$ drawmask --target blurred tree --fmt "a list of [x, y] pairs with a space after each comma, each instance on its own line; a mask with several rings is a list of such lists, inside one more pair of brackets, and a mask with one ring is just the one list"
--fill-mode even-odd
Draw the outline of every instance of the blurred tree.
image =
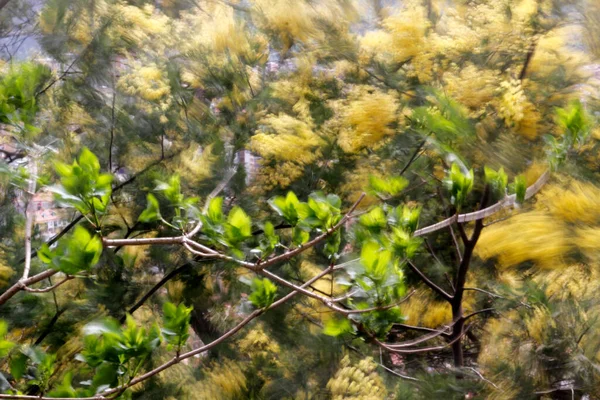
[[[193, 1], [45, 1], [28, 8], [20, 2], [0, 3], [0, 33], [8, 39], [16, 28], [34, 29], [41, 52], [24, 64], [6, 54], [0, 91], [3, 155], [0, 277], [7, 290], [0, 298], [0, 314], [9, 324], [8, 340], [47, 350], [12, 351], [8, 391], [23, 364], [31, 371], [16, 390], [82, 397], [84, 388], [73, 389], [67, 372], [76, 353], [84, 354], [87, 367], [74, 378], [92, 379], [91, 388], [126, 386], [146, 371], [170, 361], [167, 350], [150, 339], [173, 337], [166, 321], [187, 320], [192, 330], [186, 351], [211, 343], [252, 315], [250, 303], [262, 310], [276, 300], [274, 284], [230, 259], [212, 260], [201, 247], [185, 248], [180, 244], [141, 246], [125, 241], [97, 254], [96, 232], [106, 240], [179, 237], [200, 220], [204, 225], [190, 236], [214, 252], [251, 263], [291, 252], [329, 227], [367, 190], [355, 219], [323, 244], [287, 258], [267, 271], [297, 286], [337, 264], [341, 269], [312, 283], [307, 297], [284, 303], [242, 332], [239, 339], [210, 347], [210, 355], [155, 376], [122, 396], [192, 398], [379, 398], [395, 391], [396, 378], [415, 376], [397, 389], [398, 396], [445, 393], [452, 397], [531, 398], [595, 394], [598, 362], [594, 345], [595, 208], [598, 136], [589, 113], [596, 109], [597, 83], [594, 74], [598, 10], [594, 2], [529, 0], [477, 1]], [[51, 187], [61, 205], [74, 207], [80, 214], [44, 247], [28, 211], [25, 217], [16, 211], [33, 193]], [[81, 337], [82, 326], [105, 316], [125, 322], [127, 312], [146, 327], [165, 315], [162, 334], [138, 330], [131, 317], [123, 329], [114, 321], [95, 332], [137, 349], [109, 368], [81, 352], [108, 346], [109, 339]], [[533, 206], [526, 202], [513, 217], [509, 207], [541, 189], [547, 167], [557, 172]], [[46, 293], [28, 292], [18, 281], [41, 276], [59, 287]], [[168, 301], [193, 307], [188, 314], [178, 307], [169, 318], [161, 308]], [[317, 295], [340, 300], [337, 317]], [[52, 281], [47, 264], [62, 274], [64, 280]], [[446, 219], [452, 218], [436, 229], [417, 229]], [[319, 194], [307, 196], [317, 190], [340, 195], [341, 200]], [[471, 219], [452, 217], [479, 210]], [[145, 335], [144, 340], [126, 342], [130, 336]], [[408, 294], [404, 304], [387, 309]], [[269, 217], [270, 206], [280, 217]], [[179, 354], [177, 342], [167, 342]]]

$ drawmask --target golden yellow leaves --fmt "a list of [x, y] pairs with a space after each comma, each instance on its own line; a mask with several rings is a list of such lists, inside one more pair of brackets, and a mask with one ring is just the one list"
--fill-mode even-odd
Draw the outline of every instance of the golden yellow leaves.
[[495, 224], [485, 229], [482, 233], [476, 249], [477, 255], [484, 259], [498, 257], [498, 266], [504, 268], [516, 265], [529, 260], [535, 261], [539, 266], [551, 268], [562, 265], [562, 256], [570, 250], [570, 243], [565, 234], [563, 226], [556, 221], [553, 217], [542, 211], [534, 211], [516, 215], [504, 222]]
[[335, 376], [331, 378], [327, 384], [327, 389], [331, 392], [332, 400], [379, 400], [386, 397], [387, 391], [382, 379], [376, 372], [377, 366], [370, 357], [360, 361], [357, 365], [351, 361], [349, 356], [346, 356], [341, 360], [340, 367]]
[[573, 223], [578, 222], [583, 222], [590, 225], [598, 222], [600, 218], [600, 189], [590, 184], [577, 181], [571, 181], [566, 189], [555, 186], [550, 186], [543, 191], [537, 200], [544, 203], [547, 206], [549, 211], [558, 219]]
[[339, 135], [338, 139], [338, 143], [345, 152], [352, 153], [356, 152], [366, 147], [373, 148], [378, 147], [386, 137], [394, 133], [394, 130], [391, 125], [396, 122], [399, 105], [398, 100], [390, 94], [376, 90], [372, 90], [367, 87], [362, 87], [357, 90], [344, 112], [344, 126]]
[[485, 259], [497, 256], [499, 268], [507, 268], [526, 261], [532, 261], [540, 268], [564, 270], [568, 255], [575, 251], [581, 252], [592, 261], [600, 261], [596, 255], [600, 241], [600, 228], [597, 224], [600, 219], [600, 189], [592, 185], [579, 182], [571, 182], [566, 188], [556, 185], [549, 185], [539, 194], [535, 210], [513, 216], [507, 220], [484, 229], [476, 249], [478, 256]]
[[381, 62], [388, 57], [395, 62], [402, 62], [424, 53], [425, 34], [430, 24], [426, 16], [425, 8], [413, 2], [408, 2], [402, 10], [386, 18], [382, 24], [384, 29], [369, 31], [360, 39], [361, 52], [360, 57], [361, 63], [366, 64], [372, 57]]
[[168, 16], [161, 13], [149, 4], [139, 7], [122, 3], [117, 3], [111, 11], [115, 15], [119, 16], [119, 22], [114, 25], [114, 30], [112, 33], [115, 39], [124, 39], [129, 42], [137, 44], [138, 46], [156, 44], [161, 41], [152, 40], [158, 36], [164, 41], [165, 37], [169, 36], [168, 34], [171, 28], [171, 22]]
[[347, 22], [352, 16], [353, 8], [340, 2], [310, 2], [302, 0], [252, 0], [255, 22], [261, 30], [274, 34], [277, 38], [281, 45], [283, 53], [287, 52], [295, 43], [300, 42], [307, 45], [314, 41], [321, 42], [328, 38], [322, 28], [323, 21], [332, 26], [336, 26]]
[[[227, 359], [211, 365], [202, 381], [190, 382], [189, 398], [200, 399], [206, 399], [225, 400], [237, 398], [242, 398], [247, 388], [247, 380], [243, 370], [241, 364]], [[176, 379], [173, 381], [180, 381], [180, 379]]]
[[267, 116], [263, 121], [264, 127], [263, 131], [253, 136], [250, 142], [249, 149], [263, 157], [284, 161], [294, 161], [299, 164], [307, 164], [313, 162], [319, 155], [318, 147], [323, 144], [322, 139], [313, 131], [311, 126], [306, 122], [297, 119], [291, 116], [283, 114]]
[[132, 70], [120, 77], [117, 83], [118, 88], [130, 96], [138, 96], [142, 99], [155, 104], [147, 110], [151, 112], [155, 109], [158, 111], [166, 111], [171, 102], [169, 81], [165, 71], [161, 70], [156, 63], [150, 63], [144, 64], [140, 62], [133, 62]]
[[542, 78], [548, 78], [559, 69], [566, 76], [561, 79], [571, 79], [577, 77], [581, 78], [585, 75], [582, 69], [583, 66], [588, 65], [591, 61], [585, 53], [569, 45], [572, 41], [572, 38], [582, 35], [581, 29], [572, 25], [556, 28], [540, 38], [528, 68], [531, 73], [537, 75]]
[[494, 97], [499, 84], [499, 71], [481, 68], [470, 63], [461, 68], [456, 67], [447, 72], [442, 76], [445, 83], [444, 87], [447, 94], [472, 110], [480, 110], [486, 106]]
[[[265, 159], [257, 180], [259, 184], [268, 189], [277, 186], [286, 187], [302, 174], [304, 166], [313, 162], [320, 157], [319, 147], [324, 144], [323, 139], [315, 132], [310, 124], [285, 114], [270, 115], [263, 119], [261, 131], [256, 134], [251, 138], [248, 148], [255, 153]], [[269, 162], [275, 162], [276, 166], [269, 166]]]
[[15, 271], [14, 269], [10, 267], [7, 261], [8, 257], [6, 255], [5, 251], [0, 250], [0, 288], [7, 286], [10, 281], [10, 278], [14, 275]]
[[314, 10], [302, 0], [253, 0], [254, 6], [262, 18], [258, 21], [263, 29], [270, 30], [276, 32], [284, 46], [283, 50], [286, 51], [293, 45], [295, 40], [306, 41], [317, 32], [313, 19], [315, 18]]
[[192, 145], [181, 152], [179, 159], [179, 170], [186, 171], [186, 176], [189, 176], [191, 181], [200, 182], [212, 176], [212, 168], [213, 164], [217, 158], [212, 151], [212, 144], [202, 148], [198, 145]]
[[280, 348], [276, 341], [266, 334], [262, 326], [256, 326], [237, 342], [238, 347], [241, 353], [253, 359], [269, 360], [273, 365], [279, 365], [277, 358], [280, 352]]
[[510, 81], [505, 81], [500, 84], [504, 91], [499, 101], [498, 110], [499, 114], [504, 120], [507, 126], [511, 127], [515, 127], [516, 131], [528, 139], [535, 139], [538, 134], [538, 126], [542, 118], [541, 114], [537, 110], [535, 106], [527, 99], [520, 80], [514, 79]]

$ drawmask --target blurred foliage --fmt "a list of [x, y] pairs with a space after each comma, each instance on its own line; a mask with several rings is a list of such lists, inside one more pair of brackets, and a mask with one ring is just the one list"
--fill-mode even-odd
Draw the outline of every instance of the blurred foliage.
[[[597, 398], [598, 394], [597, 285], [600, 191], [598, 184], [600, 133], [597, 126], [600, 9], [594, 0], [385, 0], [252, 0], [248, 1], [170, 0], [157, 1], [13, 0], [0, 5], [0, 284], [4, 290], [22, 278], [25, 234], [24, 201], [33, 154], [38, 167], [38, 191], [55, 193], [55, 204], [69, 219], [81, 212], [83, 220], [52, 247], [45, 224], [35, 224], [31, 276], [50, 267], [76, 277], [48, 293], [21, 292], [0, 307], [0, 352], [4, 358], [0, 389], [32, 395], [86, 396], [127, 381], [173, 357], [214, 340], [258, 308], [267, 308], [290, 291], [273, 280], [261, 279], [227, 259], [198, 259], [178, 245], [102, 248], [102, 238], [156, 238], [183, 235], [201, 224], [196, 240], [238, 261], [258, 262], [300, 247], [340, 222], [347, 209], [367, 190], [354, 219], [300, 256], [269, 267], [269, 271], [297, 285], [334, 264], [342, 267], [312, 284], [311, 292], [339, 300], [350, 316], [335, 315], [318, 299], [301, 296], [261, 316], [232, 339], [121, 394], [123, 398], [215, 399], [550, 398]], [[373, 341], [403, 342], [420, 338], [405, 325], [437, 329], [453, 323], [453, 309], [407, 264], [410, 260], [434, 283], [451, 294], [465, 247], [455, 226], [421, 237], [414, 232], [455, 214], [478, 210], [487, 184], [494, 202], [516, 193], [517, 205], [486, 218], [465, 282], [466, 291], [460, 307], [466, 314], [493, 307], [469, 320], [463, 367], [452, 368], [452, 351], [445, 337], [436, 336], [422, 344], [443, 347], [440, 351], [412, 354], [380, 353]], [[533, 200], [524, 201], [526, 190], [549, 167], [553, 178]], [[136, 305], [164, 277], [170, 281]], [[476, 224], [468, 223], [464, 233], [470, 236]], [[59, 282], [53, 277], [35, 288]], [[390, 306], [364, 314], [355, 311]]]

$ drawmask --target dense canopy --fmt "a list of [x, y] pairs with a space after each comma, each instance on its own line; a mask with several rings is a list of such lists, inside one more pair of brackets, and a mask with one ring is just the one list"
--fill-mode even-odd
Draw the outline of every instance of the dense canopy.
[[600, 399], [600, 257], [599, 100], [600, 4], [591, 0], [0, 0], [0, 399], [322, 399], [345, 400], [410, 399]]

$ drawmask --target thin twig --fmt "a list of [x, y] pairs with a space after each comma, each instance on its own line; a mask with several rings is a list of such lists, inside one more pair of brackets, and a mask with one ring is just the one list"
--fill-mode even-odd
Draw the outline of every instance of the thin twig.
[[31, 293], [47, 293], [55, 289], [70, 280], [74, 279], [74, 276], [68, 275], [67, 275], [64, 279], [48, 287], [40, 289], [36, 289], [25, 286], [23, 287], [23, 291], [24, 290]]
[[407, 263], [412, 270], [419, 276], [424, 283], [438, 294], [447, 301], [451, 303], [453, 296], [449, 294], [443, 289], [432, 281], [422, 272], [409, 260], [407, 260]]
[[29, 276], [31, 264], [31, 252], [32, 234], [34, 219], [34, 211], [31, 206], [36, 189], [37, 171], [37, 161], [35, 157], [32, 157], [30, 174], [28, 186], [28, 198], [25, 207], [26, 218], [25, 229], [25, 262], [23, 274], [21, 282], [25, 281]]

